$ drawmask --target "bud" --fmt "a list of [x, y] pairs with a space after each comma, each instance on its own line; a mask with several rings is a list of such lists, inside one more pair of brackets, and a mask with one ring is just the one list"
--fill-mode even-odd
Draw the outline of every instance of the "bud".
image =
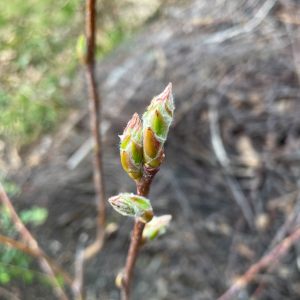
[[122, 284], [124, 276], [124, 270], [121, 270], [117, 275], [115, 279], [115, 284], [118, 288], [122, 288]]
[[146, 225], [143, 232], [143, 242], [150, 241], [163, 234], [166, 232], [166, 229], [169, 225], [172, 218], [172, 216], [170, 215], [162, 215], [164, 216], [157, 217], [153, 217], [153, 219], [148, 223]]
[[150, 202], [147, 198], [133, 194], [127, 193], [122, 193], [120, 194], [112, 197], [108, 200], [109, 202], [116, 211], [125, 216], [135, 217], [139, 218], [142, 222], [146, 223], [150, 221], [153, 217], [153, 212], [152, 207]]
[[84, 64], [85, 63], [87, 50], [86, 39], [84, 35], [80, 35], [77, 40], [76, 49], [77, 57], [82, 64]]
[[163, 146], [167, 138], [168, 133], [170, 125], [173, 119], [174, 105], [172, 93], [172, 84], [170, 83], [161, 94], [155, 97], [154, 97], [143, 116], [143, 154], [145, 163], [147, 167], [157, 168], [161, 164], [164, 154]]
[[121, 163], [124, 169], [133, 180], [139, 180], [142, 176], [143, 151], [142, 150], [142, 124], [138, 114], [135, 113], [131, 119], [128, 123], [123, 133], [120, 137], [121, 141], [120, 146], [120, 153]]

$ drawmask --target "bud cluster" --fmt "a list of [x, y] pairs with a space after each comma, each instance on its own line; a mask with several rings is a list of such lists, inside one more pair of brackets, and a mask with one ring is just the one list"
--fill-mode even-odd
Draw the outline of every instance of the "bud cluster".
[[154, 97], [143, 116], [143, 155], [145, 164], [147, 167], [156, 168], [161, 164], [164, 154], [163, 146], [167, 138], [168, 133], [170, 125], [173, 119], [174, 105], [172, 93], [172, 86], [170, 83], [163, 92], [159, 96]]
[[[146, 183], [142, 180], [148, 180], [149, 185], [149, 174], [155, 174], [163, 160], [164, 154], [164, 144], [167, 138], [169, 128], [173, 119], [174, 107], [171, 82], [161, 94], [153, 98], [146, 110], [141, 121], [137, 113], [134, 114], [128, 123], [122, 135], [120, 135], [120, 155], [122, 167], [132, 179], [136, 181], [137, 186], [141, 183]], [[123, 215], [137, 218], [145, 223], [151, 222], [150, 225], [145, 228], [144, 241], [151, 240], [164, 232], [171, 219], [171, 216], [162, 216], [157, 218], [153, 218], [153, 211], [150, 201], [144, 197], [127, 193], [123, 193], [110, 198], [109, 202], [116, 211]]]
[[153, 98], [151, 102], [143, 116], [143, 123], [140, 119], [139, 116], [135, 113], [127, 125], [123, 133], [120, 137], [121, 141], [120, 146], [120, 155], [123, 168], [133, 180], [139, 181], [143, 175], [143, 167], [150, 168], [158, 168], [162, 162], [164, 155], [164, 151], [163, 146], [167, 138], [168, 131], [173, 118], [174, 106], [171, 82], [161, 94]]

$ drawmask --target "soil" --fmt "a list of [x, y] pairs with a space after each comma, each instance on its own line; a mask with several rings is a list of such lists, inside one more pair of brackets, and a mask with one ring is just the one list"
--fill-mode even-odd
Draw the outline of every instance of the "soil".
[[[153, 96], [161, 92], [168, 81], [173, 83], [176, 106], [175, 120], [166, 145], [166, 159], [153, 183], [150, 196], [156, 215], [172, 214], [173, 220], [167, 234], [143, 247], [136, 267], [132, 299], [163, 300], [216, 300], [236, 278], [299, 224], [300, 127], [299, 50], [299, 23], [295, 17], [300, 14], [300, 5], [295, 1], [193, 1], [169, 2], [134, 38], [128, 40], [97, 66], [98, 80], [103, 102], [104, 125], [107, 129], [104, 136], [104, 171], [107, 197], [125, 191], [134, 192], [134, 185], [120, 167], [118, 151], [118, 137], [133, 112], [141, 114]], [[95, 234], [95, 207], [90, 153], [70, 169], [70, 159], [89, 139], [89, 119], [86, 113], [85, 89], [79, 73], [77, 89], [73, 93], [75, 119], [68, 119], [55, 136], [51, 137], [51, 146], [34, 167], [28, 163], [15, 177], [22, 186], [22, 194], [16, 201], [18, 209], [36, 204], [47, 207], [49, 214], [47, 223], [34, 232], [43, 248], [72, 273], [76, 249], [92, 241]], [[129, 235], [133, 221], [120, 216], [107, 206], [108, 222], [118, 223], [118, 230], [108, 238], [101, 253], [85, 267], [85, 288], [88, 299], [119, 299], [119, 292], [114, 283], [115, 276], [123, 266], [129, 243]], [[299, 245], [295, 245], [280, 263], [261, 273], [235, 299], [300, 300]], [[21, 288], [21, 299], [56, 299], [47, 287]], [[31, 153], [26, 162], [33, 162]]]

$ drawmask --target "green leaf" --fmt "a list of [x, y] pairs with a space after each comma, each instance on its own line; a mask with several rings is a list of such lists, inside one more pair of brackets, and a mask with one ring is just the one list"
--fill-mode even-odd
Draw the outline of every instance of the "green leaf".
[[21, 220], [26, 224], [28, 224], [30, 223], [35, 226], [41, 225], [44, 223], [48, 216], [48, 212], [47, 209], [39, 207], [34, 207], [28, 210], [21, 211], [20, 216]]

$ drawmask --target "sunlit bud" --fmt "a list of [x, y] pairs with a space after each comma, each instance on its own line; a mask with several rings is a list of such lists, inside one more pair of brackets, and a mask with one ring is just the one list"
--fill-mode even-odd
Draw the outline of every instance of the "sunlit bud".
[[154, 97], [143, 116], [143, 153], [144, 159], [146, 166], [154, 168], [158, 167], [161, 163], [163, 158], [163, 146], [165, 141], [166, 141], [170, 125], [173, 119], [173, 115], [175, 107], [174, 106], [172, 91], [172, 84], [170, 83], [161, 94], [155, 97]]
[[84, 64], [85, 63], [87, 50], [86, 39], [84, 35], [80, 35], [77, 40], [76, 49], [77, 57], [82, 64]]
[[122, 288], [122, 283], [124, 275], [124, 271], [122, 269], [117, 275], [115, 279], [115, 284], [118, 288]]
[[155, 217], [148, 223], [146, 225], [143, 232], [143, 240], [144, 242], [153, 240], [154, 239], [158, 236], [159, 236], [165, 233], [167, 228], [169, 225], [172, 218], [172, 216], [170, 215], [162, 215], [164, 216]]
[[124, 169], [133, 180], [139, 180], [142, 176], [142, 164], [143, 160], [142, 139], [142, 124], [138, 114], [135, 113], [131, 119], [128, 123], [123, 133], [120, 137], [121, 140], [120, 145], [120, 153], [121, 163]]
[[116, 211], [125, 216], [135, 217], [140, 219], [142, 222], [146, 223], [150, 221], [153, 217], [153, 212], [152, 207], [150, 202], [147, 198], [133, 194], [129, 193], [122, 193], [120, 194], [112, 197], [108, 200], [109, 202]]

